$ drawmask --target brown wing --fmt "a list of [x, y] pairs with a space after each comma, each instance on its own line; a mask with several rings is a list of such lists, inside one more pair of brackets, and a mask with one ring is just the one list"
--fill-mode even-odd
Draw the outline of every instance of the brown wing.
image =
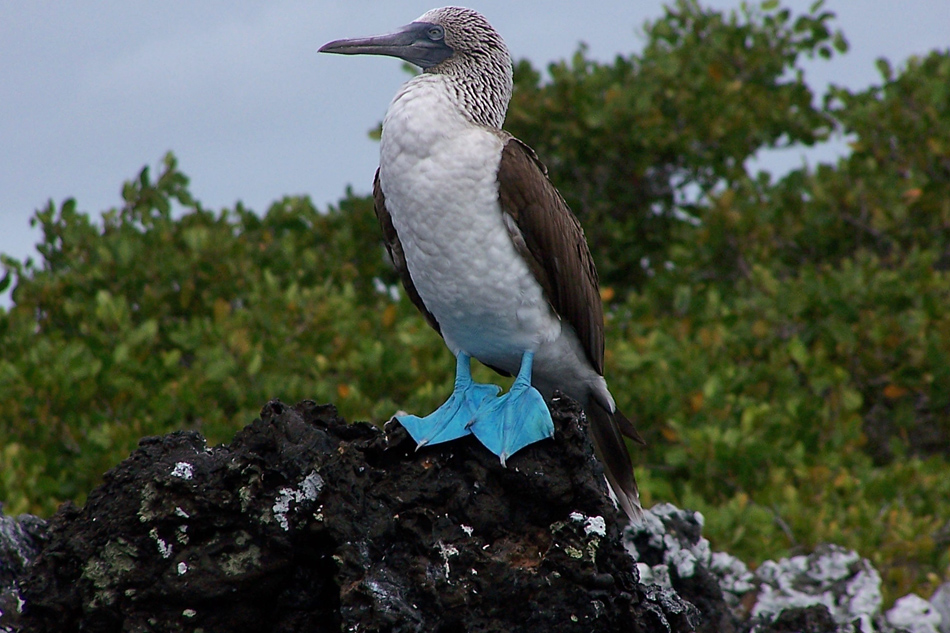
[[431, 327], [441, 335], [441, 328], [434, 316], [429, 312], [415, 287], [407, 266], [404, 252], [391, 218], [385, 206], [385, 197], [380, 185], [379, 176], [379, 169], [377, 169], [374, 179], [374, 186], [373, 191], [375, 212], [381, 227], [385, 245], [402, 283], [410, 299], [424, 316]]
[[574, 329], [592, 366], [602, 375], [604, 371], [604, 318], [597, 273], [581, 225], [546, 175], [546, 169], [530, 148], [515, 138], [511, 138], [504, 147], [497, 177], [501, 208], [514, 222], [518, 230], [513, 232], [514, 243], [543, 288], [554, 311]]
[[[531, 149], [512, 137], [504, 147], [498, 173], [499, 197], [502, 210], [512, 219], [509, 230], [517, 248], [542, 286], [554, 311], [574, 329], [592, 366], [602, 376], [604, 371], [604, 318], [597, 273], [580, 224], [546, 175], [546, 170]], [[605, 474], [623, 509], [633, 521], [641, 515], [637, 485], [623, 435], [643, 443], [634, 425], [618, 410], [610, 411], [593, 397], [585, 406], [595, 451], [605, 466]]]

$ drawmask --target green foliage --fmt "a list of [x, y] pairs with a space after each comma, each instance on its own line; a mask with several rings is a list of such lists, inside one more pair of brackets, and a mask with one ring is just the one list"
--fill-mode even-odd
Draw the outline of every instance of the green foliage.
[[[819, 104], [797, 66], [802, 56], [829, 57], [846, 46], [819, 3], [810, 14], [795, 16], [774, 1], [729, 16], [682, 0], [646, 28], [646, 49], [603, 65], [586, 59], [584, 49], [543, 76], [524, 61], [518, 65], [509, 129], [535, 147], [586, 228], [602, 277], [607, 306], [608, 378], [622, 408], [635, 417], [649, 445], [635, 455], [645, 503], [668, 501], [704, 512], [712, 544], [754, 562], [804, 551], [825, 540], [853, 547], [882, 569], [889, 598], [914, 590], [923, 595], [950, 575], [950, 199], [950, 53], [932, 53], [896, 71], [881, 61], [882, 85], [855, 93], [835, 87]], [[95, 221], [71, 200], [36, 213], [43, 235], [40, 265], [4, 257], [0, 286], [14, 284], [14, 307], [0, 313], [0, 493], [8, 512], [51, 513], [62, 499], [82, 500], [104, 471], [126, 456], [140, 437], [185, 427], [199, 429], [213, 441], [228, 440], [269, 398], [331, 400], [351, 419], [386, 420], [395, 410], [430, 411], [452, 390], [452, 357], [402, 294], [393, 295], [396, 279], [384, 256], [370, 199], [347, 193], [338, 206], [321, 213], [305, 198], [284, 198], [260, 216], [240, 207], [215, 213], [200, 206], [169, 155], [155, 180], [146, 168], [123, 189], [123, 204]], [[848, 135], [853, 152], [836, 164], [794, 171], [780, 179], [746, 172], [745, 161], [761, 149], [819, 142], [836, 129]], [[482, 367], [480, 380], [496, 379]]]
[[668, 258], [672, 232], [684, 214], [696, 219], [701, 213], [690, 190], [711, 191], [720, 186], [730, 186], [746, 177], [743, 163], [760, 149], [812, 143], [826, 138], [834, 125], [828, 114], [813, 106], [814, 97], [795, 64], [801, 55], [830, 55], [833, 46], [844, 51], [844, 39], [827, 27], [832, 15], [827, 12], [793, 18], [787, 9], [758, 11], [744, 7], [742, 16], [704, 9], [691, 0], [680, 0], [666, 11], [666, 17], [644, 27], [648, 40], [643, 54], [617, 58], [612, 65], [587, 60], [583, 47], [571, 61], [549, 65], [551, 81], [542, 83], [540, 74], [523, 61], [515, 69], [515, 92], [507, 120], [508, 129], [533, 146], [548, 166], [552, 178], [585, 227], [603, 282], [621, 288], [641, 286], [653, 267]]
[[[194, 201], [186, 188], [187, 181], [170, 155], [154, 183], [147, 168], [124, 189], [125, 206], [105, 213], [98, 227], [68, 199], [57, 212], [52, 204], [35, 216], [45, 235], [39, 247], [44, 267], [4, 260], [18, 280], [13, 297], [16, 305], [0, 318], [0, 392], [3, 396], [0, 496], [12, 512], [28, 511], [49, 514], [63, 499], [81, 499], [101, 474], [133, 449], [139, 437], [185, 426], [203, 431], [213, 442], [225, 440], [254, 417], [262, 404], [274, 396], [292, 401], [307, 398], [336, 402], [349, 417], [383, 417], [397, 406], [427, 406], [410, 395], [431, 372], [428, 361], [415, 366], [397, 362], [405, 353], [423, 359], [447, 355], [406, 303], [395, 304], [372, 288], [374, 276], [389, 277], [378, 242], [366, 248], [364, 235], [378, 235], [370, 201], [349, 196], [327, 214], [319, 214], [306, 198], [284, 198], [260, 218], [242, 208], [213, 214]], [[181, 206], [179, 219], [171, 216], [174, 205]]]
[[[667, 498], [707, 514], [707, 533], [716, 545], [752, 561], [768, 550], [807, 551], [820, 542], [834, 542], [856, 549], [879, 565], [895, 595], [903, 595], [931, 573], [945, 574], [950, 564], [950, 515], [942, 502], [950, 493], [946, 438], [950, 437], [947, 394], [950, 372], [950, 274], [933, 269], [933, 258], [916, 251], [898, 270], [886, 269], [875, 255], [863, 253], [837, 267], [805, 265], [796, 276], [780, 280], [758, 266], [726, 296], [718, 285], [677, 284], [675, 309], [657, 314], [658, 298], [650, 293], [631, 296], [618, 312], [608, 370], [623, 407], [638, 413], [649, 447], [640, 458], [649, 461], [644, 484], [646, 504]], [[923, 422], [943, 441], [922, 448], [907, 440]], [[868, 441], [873, 432], [889, 453], [877, 463], [882, 447]]]
[[709, 264], [703, 274], [726, 278], [747, 273], [752, 262], [760, 261], [780, 275], [792, 274], [805, 262], [837, 263], [863, 249], [881, 256], [884, 266], [899, 265], [910, 251], [922, 248], [937, 254], [936, 267], [950, 267], [950, 88], [950, 58], [944, 53], [933, 53], [922, 59], [913, 59], [900, 77], [890, 78], [886, 71], [884, 85], [854, 94], [837, 87], [825, 99], [838, 127], [851, 138], [852, 154], [834, 166], [822, 165], [813, 171], [797, 170], [774, 184], [767, 178], [740, 180], [712, 200], [712, 207], [704, 213], [705, 226], [696, 231], [698, 242], [672, 253], [674, 259], [696, 269]]

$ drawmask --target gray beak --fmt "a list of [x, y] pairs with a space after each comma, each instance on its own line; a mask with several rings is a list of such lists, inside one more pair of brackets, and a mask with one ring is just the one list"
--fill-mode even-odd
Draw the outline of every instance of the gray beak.
[[441, 26], [423, 22], [414, 22], [392, 33], [365, 38], [345, 39], [330, 42], [320, 48], [318, 52], [352, 55], [362, 54], [392, 56], [399, 58], [425, 69], [432, 67], [451, 57], [454, 52], [444, 41], [444, 32]]

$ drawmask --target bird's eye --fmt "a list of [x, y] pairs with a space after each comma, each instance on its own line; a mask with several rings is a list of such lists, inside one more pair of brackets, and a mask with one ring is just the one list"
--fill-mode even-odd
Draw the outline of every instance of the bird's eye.
[[440, 26], [432, 26], [427, 32], [428, 37], [432, 40], [436, 41], [444, 38], [444, 29]]

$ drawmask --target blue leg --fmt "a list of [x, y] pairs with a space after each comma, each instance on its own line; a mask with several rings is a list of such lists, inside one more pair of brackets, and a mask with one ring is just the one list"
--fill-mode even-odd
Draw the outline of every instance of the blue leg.
[[502, 465], [505, 465], [506, 459], [525, 446], [554, 435], [554, 425], [547, 406], [539, 392], [531, 386], [531, 375], [533, 359], [533, 352], [527, 352], [523, 355], [520, 371], [508, 393], [498, 398], [486, 402], [477, 412], [471, 426], [472, 433], [490, 450], [500, 458]]
[[447, 401], [431, 414], [421, 418], [414, 415], [396, 416], [399, 422], [417, 442], [417, 449], [428, 444], [435, 444], [453, 440], [471, 433], [469, 426], [477, 411], [487, 399], [494, 398], [501, 390], [497, 385], [477, 384], [472, 380], [470, 366], [470, 356], [462, 351], [457, 357], [457, 370], [454, 391]]

